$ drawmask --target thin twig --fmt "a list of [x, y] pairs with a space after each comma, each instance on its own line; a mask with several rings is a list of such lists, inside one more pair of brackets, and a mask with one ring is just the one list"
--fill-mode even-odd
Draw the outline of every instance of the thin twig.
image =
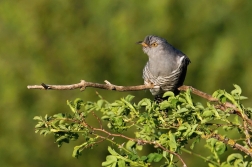
[[184, 148], [181, 148], [181, 150], [189, 154], [194, 155], [198, 157], [203, 159], [204, 161], [209, 162], [217, 166], [220, 165], [214, 161], [212, 161], [212, 160], [201, 155], [188, 150]]
[[[251, 157], [252, 157], [252, 150], [249, 149], [235, 142], [234, 140], [227, 138], [224, 136], [214, 133], [210, 136], [218, 140], [223, 142], [224, 143], [231, 146], [232, 147], [237, 149], [245, 153]], [[202, 137], [204, 137], [203, 134]]]
[[[156, 146], [154, 147], [158, 147], [169, 153], [174, 155], [178, 157], [178, 159], [182, 162], [183, 166], [184, 167], [186, 167], [187, 166], [179, 154], [176, 153], [167, 149], [160, 144], [154, 141], [141, 140], [122, 135], [123, 134], [119, 134], [111, 133], [109, 132], [104, 129], [97, 128], [89, 126], [89, 128], [91, 128], [95, 133], [95, 131], [100, 132], [102, 132], [108, 135], [109, 136], [115, 137], [119, 137], [129, 140], [134, 141], [138, 143], [145, 144], [150, 144]], [[93, 134], [95, 134], [94, 132]]]
[[190, 89], [192, 93], [208, 100], [213, 102], [217, 102], [219, 100], [206, 93], [196, 89], [191, 86], [188, 86], [184, 85], [180, 87], [179, 86], [178, 90], [182, 90], [185, 91], [189, 89]]

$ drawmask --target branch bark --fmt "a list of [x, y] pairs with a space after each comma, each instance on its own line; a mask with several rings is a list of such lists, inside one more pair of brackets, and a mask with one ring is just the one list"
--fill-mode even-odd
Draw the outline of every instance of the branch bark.
[[[87, 82], [81, 79], [80, 83], [73, 84], [69, 85], [50, 85], [42, 83], [41, 85], [28, 85], [27, 88], [30, 89], [54, 90], [68, 90], [79, 89], [83, 92], [87, 87], [91, 87], [109, 90], [120, 91], [136, 91], [150, 89], [154, 87], [153, 83], [148, 85], [126, 86], [120, 86], [112, 84], [109, 81], [105, 80], [105, 84], [94, 83], [92, 82]], [[177, 89], [181, 91], [186, 91], [189, 89], [194, 94], [208, 100], [208, 101], [218, 103], [214, 106], [217, 108], [226, 112], [229, 107], [233, 110], [229, 111], [230, 114], [235, 114], [242, 118], [244, 122], [244, 127], [247, 132], [248, 130], [247, 126], [248, 124], [251, 128], [252, 126], [252, 120], [248, 118], [248, 116], [241, 111], [233, 104], [229, 102], [224, 103], [220, 103], [218, 99], [206, 93], [196, 89], [190, 86], [183, 85]], [[233, 140], [227, 140], [216, 133], [213, 137], [220, 141], [221, 141], [236, 148], [249, 155], [250, 156], [252, 156], [252, 152], [241, 145], [232, 141]], [[108, 134], [111, 136], [115, 136], [117, 135]], [[178, 156], [180, 158], [177, 154], [170, 152], [171, 153]], [[182, 159], [182, 162], [185, 166], [185, 164]], [[250, 146], [250, 141], [248, 143]], [[121, 136], [123, 135], [119, 135], [117, 136]], [[250, 139], [249, 137], [248, 140]]]
[[[81, 80], [80, 83], [73, 84], [67, 85], [50, 85], [42, 83], [41, 85], [28, 85], [27, 88], [29, 89], [33, 89], [52, 90], [68, 90], [79, 89], [83, 91], [88, 87], [92, 87], [102, 89], [118, 91], [136, 91], [150, 89], [154, 87], [154, 85], [152, 84], [147, 85], [127, 86], [120, 86], [112, 84], [109, 81], [105, 80], [105, 84], [96, 83], [90, 82], [86, 82], [85, 80]], [[228, 102], [224, 103], [218, 103], [220, 104], [215, 107], [218, 108], [224, 111], [228, 108], [232, 109], [233, 110], [229, 112], [232, 114], [236, 114], [239, 116], [244, 120], [252, 127], [252, 120], [251, 120], [244, 114], [234, 105], [231, 103]], [[188, 86], [184, 85], [180, 87], [179, 86], [178, 90], [183, 91], [190, 89], [192, 93], [199, 96], [212, 102], [219, 102], [219, 100], [206, 93], [196, 89], [191, 86]]]
[[148, 85], [127, 86], [119, 86], [111, 84], [109, 81], [105, 80], [105, 84], [102, 84], [90, 82], [86, 82], [85, 80], [81, 80], [80, 83], [73, 84], [67, 85], [50, 85], [42, 83], [41, 85], [28, 85], [27, 88], [30, 89], [34, 89], [51, 90], [68, 90], [79, 89], [82, 91], [83, 91], [87, 88], [85, 87], [91, 87], [103, 89], [109, 90], [120, 91], [133, 91], [144, 90], [153, 88], [153, 86], [152, 84]]

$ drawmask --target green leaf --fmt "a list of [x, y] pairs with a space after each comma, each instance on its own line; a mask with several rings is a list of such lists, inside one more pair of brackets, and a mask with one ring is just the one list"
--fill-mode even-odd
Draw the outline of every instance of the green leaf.
[[70, 108], [73, 113], [77, 113], [76, 112], [74, 105], [72, 101], [67, 100], [67, 104]]
[[141, 161], [145, 161], [149, 158], [147, 156], [143, 156], [139, 159], [143, 160]]
[[227, 149], [225, 144], [223, 142], [217, 141], [215, 144], [215, 150], [218, 155], [219, 155], [223, 154], [226, 150]]
[[157, 152], [153, 161], [155, 162], [159, 162], [163, 157], [162, 154], [157, 154]]
[[208, 163], [208, 166], [211, 167], [217, 167], [217, 166], [211, 163]]
[[224, 94], [226, 98], [227, 98], [232, 102], [234, 103], [235, 101], [234, 97], [230, 94], [226, 92], [224, 93], [226, 94]]
[[142, 151], [141, 150], [143, 149], [143, 145], [136, 144], [136, 150]]
[[35, 128], [39, 128], [44, 127], [45, 123], [43, 122], [39, 122], [36, 126], [35, 124]]
[[175, 96], [173, 92], [172, 91], [168, 91], [163, 94], [163, 98], [166, 97], [174, 97]]
[[175, 139], [175, 135], [170, 131], [169, 132], [169, 144], [170, 150], [175, 151], [177, 150], [177, 144]]
[[244, 165], [244, 163], [242, 159], [237, 159], [234, 163], [234, 167], [243, 167]]
[[57, 138], [55, 142], [59, 142], [66, 139], [68, 140], [68, 137], [66, 136], [61, 136]]
[[68, 125], [64, 124], [61, 124], [57, 126], [62, 130], [68, 131], [68, 128], [66, 126]]
[[40, 135], [44, 135], [44, 136], [50, 132], [46, 129], [42, 129], [44, 130], [40, 130]]
[[62, 130], [54, 129], [50, 129], [50, 131], [54, 133], [59, 132]]
[[98, 110], [101, 109], [104, 102], [104, 100], [98, 100], [97, 102]]
[[52, 116], [55, 118], [60, 118], [58, 119], [62, 118], [65, 118], [65, 114], [61, 113], [59, 113]]
[[193, 140], [193, 141], [190, 147], [190, 149], [193, 149], [195, 145], [195, 144], [199, 143], [201, 138], [198, 136]]
[[191, 126], [191, 131], [190, 129], [189, 136], [191, 136], [195, 131], [195, 130], [198, 126], [198, 124], [195, 124]]
[[233, 120], [233, 124], [238, 125], [242, 124], [241, 123], [240, 118], [238, 115], [235, 115]]
[[48, 118], [49, 118], [47, 114], [46, 114], [44, 118], [46, 119], [44, 120], [48, 120]]
[[187, 101], [189, 104], [189, 105], [193, 106], [193, 104], [190, 92], [192, 91], [189, 89], [187, 90], [185, 95], [187, 95], [185, 97]]
[[248, 99], [248, 97], [242, 96], [241, 97], [240, 95], [239, 100], [244, 100]]
[[81, 106], [85, 105], [84, 104], [83, 100], [79, 98], [76, 98], [74, 101], [74, 105], [76, 110], [80, 110]]
[[117, 164], [118, 166], [119, 167], [126, 167], [126, 164], [124, 160], [120, 159]]
[[107, 121], [111, 118], [108, 116], [102, 116], [101, 119], [103, 120], [107, 120]]
[[36, 116], [33, 118], [34, 120], [43, 121], [42, 117], [40, 116]]
[[222, 102], [224, 103], [226, 100], [225, 95], [224, 97], [225, 91], [223, 90], [219, 90], [215, 91], [212, 95], [214, 97], [218, 99]]
[[116, 151], [109, 146], [108, 145], [108, 150], [111, 155], [115, 155], [115, 156], [119, 155]]
[[163, 157], [166, 157], [170, 154], [166, 151], [163, 151], [162, 153]]
[[188, 109], [186, 108], [182, 108], [178, 110], [177, 113], [181, 113], [188, 112]]
[[171, 106], [169, 101], [164, 101], [159, 104], [161, 110], [163, 110]]
[[150, 108], [151, 106], [151, 100], [147, 98], [142, 99], [138, 104], [138, 107], [141, 107], [146, 106], [146, 108]]
[[155, 153], [151, 153], [147, 156], [148, 158], [147, 162], [154, 162], [152, 161], [157, 162], [158, 162], [162, 159], [163, 155], [161, 154]]
[[[230, 164], [226, 163], [228, 162], [223, 162], [220, 167], [230, 167]], [[214, 165], [214, 166], [212, 165], [213, 167], [217, 167]]]
[[136, 142], [129, 140], [126, 144], [126, 149], [130, 150], [131, 152], [132, 150], [132, 148], [136, 146]]
[[72, 157], [78, 158], [79, 155], [81, 155], [81, 153], [86, 146], [88, 145], [87, 142], [84, 142], [84, 143], [78, 146], [75, 146], [72, 154]]
[[[130, 108], [130, 110], [134, 112], [136, 115], [137, 113], [137, 112], [135, 108], [130, 102], [131, 101], [125, 100], [127, 99], [122, 99], [122, 100], [125, 104], [126, 106]], [[132, 95], [132, 97], [133, 97], [133, 96]]]
[[134, 154], [131, 154], [130, 156], [130, 160], [135, 161], [139, 159], [138, 155]]
[[215, 143], [219, 140], [212, 138], [208, 139], [206, 140], [208, 141], [206, 141], [208, 145], [211, 145], [209, 146], [214, 147]]
[[119, 107], [123, 105], [124, 104], [120, 101], [116, 101], [110, 104], [112, 107]]
[[235, 84], [233, 85], [235, 88], [236, 89], [232, 91], [233, 93], [233, 91], [239, 95], [243, 92], [242, 91], [240, 87], [241, 86], [239, 86]]
[[124, 99], [129, 102], [136, 96], [131, 95], [127, 95]]
[[188, 128], [188, 124], [186, 122], [184, 125], [183, 123], [180, 127], [179, 125], [178, 131], [181, 131], [189, 129]]
[[117, 160], [116, 156], [110, 155], [109, 154], [106, 158], [106, 161], [104, 162], [102, 162], [102, 166], [104, 166], [111, 167], [116, 166]]
[[243, 161], [243, 156], [241, 154], [237, 153], [232, 153], [234, 154], [229, 155], [227, 159], [228, 164], [232, 165], [236, 162], [234, 161], [241, 160]]
[[179, 99], [179, 102], [183, 103], [187, 103], [186, 99], [179, 97], [178, 101]]
[[95, 109], [95, 106], [93, 102], [86, 102], [86, 105], [85, 103], [84, 107], [86, 111], [91, 111]]
[[203, 114], [201, 115], [204, 117], [210, 117], [214, 115], [214, 112], [210, 110], [206, 110], [208, 109], [204, 110]]

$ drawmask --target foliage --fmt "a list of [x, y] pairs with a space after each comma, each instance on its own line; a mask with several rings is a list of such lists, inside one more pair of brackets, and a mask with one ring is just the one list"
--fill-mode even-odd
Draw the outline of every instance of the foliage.
[[[143, 83], [142, 76], [142, 70], [146, 62], [147, 57], [135, 42], [142, 40], [148, 34], [155, 34], [166, 38], [169, 42], [189, 56], [192, 62], [189, 67], [186, 79], [186, 85], [191, 85], [205, 92], [212, 92], [217, 89], [232, 90], [232, 83], [238, 83], [243, 89], [244, 95], [250, 98], [242, 103], [247, 106], [251, 106], [252, 91], [251, 87], [252, 79], [251, 75], [252, 49], [251, 45], [252, 41], [252, 0], [234, 0], [214, 1], [196, 0], [192, 1], [160, 0], [156, 1], [150, 0], [143, 1], [129, 0], [125, 1], [79, 0], [70, 1], [54, 0], [41, 0], [37, 1], [25, 0], [0, 0], [0, 39], [1, 43], [0, 50], [0, 83], [1, 91], [0, 96], [1, 100], [0, 104], [1, 112], [0, 120], [1, 124], [0, 151], [0, 166], [44, 167], [67, 166], [82, 167], [84, 163], [88, 166], [99, 166], [107, 149], [107, 141], [100, 144], [98, 153], [95, 149], [82, 152], [83, 157], [78, 160], [72, 159], [65, 161], [71, 152], [71, 145], [77, 143], [71, 142], [59, 155], [55, 145], [51, 145], [45, 140], [41, 140], [39, 136], [33, 133], [34, 123], [32, 119], [35, 115], [52, 115], [59, 112], [67, 112], [64, 102], [68, 99], [73, 100], [77, 97], [91, 101], [98, 101], [94, 89], [88, 89], [83, 93], [76, 91], [50, 91], [26, 90], [27, 85], [44, 83], [51, 84], [68, 84], [75, 83], [82, 79], [89, 81], [100, 82], [107, 80], [119, 85], [135, 85]], [[98, 90], [109, 102], [125, 97], [127, 93], [110, 92]], [[135, 96], [134, 103], [145, 97], [151, 98], [151, 94], [147, 91], [131, 92]], [[190, 156], [189, 166], [202, 166], [202, 161], [197, 161]], [[199, 153], [206, 150], [203, 143], [195, 148]], [[95, 151], [97, 157], [91, 157]], [[193, 99], [198, 101], [197, 97]]]
[[[99, 95], [99, 100], [96, 102], [85, 102], [79, 98], [73, 101], [68, 101], [67, 104], [71, 109], [71, 113], [60, 113], [50, 116], [43, 117], [39, 116], [33, 118], [39, 122], [35, 125], [36, 133], [40, 133], [41, 135], [54, 134], [55, 140], [59, 147], [64, 143], [68, 143], [74, 140], [81, 140], [82, 144], [75, 146], [73, 150], [72, 156], [78, 158], [84, 149], [90, 148], [104, 141], [108, 141], [108, 155], [102, 165], [107, 167], [142, 166], [152, 166], [158, 162], [162, 164], [161, 166], [178, 166], [178, 160], [186, 167], [186, 163], [181, 156], [182, 152], [189, 153], [206, 161], [210, 167], [225, 167], [229, 166], [240, 167], [252, 167], [252, 162], [249, 161], [252, 155], [251, 146], [250, 142], [251, 138], [252, 125], [247, 116], [251, 115], [252, 109], [244, 107], [241, 102], [245, 97], [241, 95], [241, 89], [238, 85], [234, 85], [235, 89], [229, 93], [223, 90], [214, 91], [213, 96], [219, 100], [214, 102], [207, 101], [205, 106], [202, 104], [193, 102], [190, 90], [183, 92], [176, 96], [171, 92], [165, 92], [164, 97], [169, 96], [168, 100], [166, 100], [158, 104], [149, 99], [145, 98], [136, 103], [133, 100], [134, 96], [129, 95], [112, 103], [109, 102]], [[206, 140], [205, 146], [209, 151], [209, 156], [204, 156], [194, 152], [194, 146], [198, 144], [200, 140]], [[148, 146], [153, 146], [153, 151], [143, 155], [143, 149]], [[220, 157], [226, 152], [228, 148], [234, 150], [226, 156], [225, 161]], [[229, 132], [235, 132], [239, 132], [239, 137], [225, 136]], [[94, 117], [96, 121], [95, 125], [87, 120], [90, 117]], [[134, 131], [134, 138], [125, 132], [130, 130]], [[233, 104], [228, 107], [225, 104]]]

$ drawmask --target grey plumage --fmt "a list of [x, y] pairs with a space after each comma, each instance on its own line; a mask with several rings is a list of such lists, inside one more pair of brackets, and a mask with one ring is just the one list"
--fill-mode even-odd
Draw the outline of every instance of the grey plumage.
[[143, 51], [148, 55], [149, 59], [145, 66], [143, 71], [143, 75], [144, 83], [147, 84], [152, 83], [155, 87], [150, 90], [152, 94], [157, 97], [161, 97], [167, 91], [171, 91], [178, 95], [179, 92], [177, 88], [183, 85], [184, 80], [186, 75], [187, 67], [191, 60], [183, 53], [179, 50], [175, 48], [171, 45], [164, 39], [153, 35], [150, 35], [145, 37], [144, 41], [137, 42], [143, 46]]

